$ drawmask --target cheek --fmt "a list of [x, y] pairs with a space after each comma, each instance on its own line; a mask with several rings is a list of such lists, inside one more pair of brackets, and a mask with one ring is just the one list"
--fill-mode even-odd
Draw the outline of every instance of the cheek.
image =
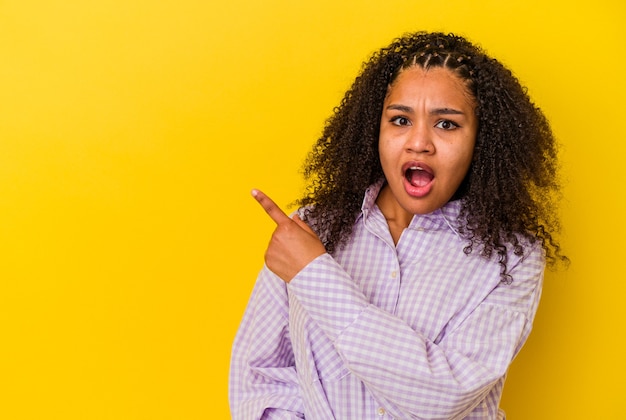
[[393, 148], [386, 148], [379, 153], [381, 165], [386, 175], [390, 175], [395, 174], [399, 171], [399, 167], [401, 163], [402, 150], [398, 150]]
[[385, 161], [389, 161], [393, 155], [393, 150], [392, 143], [385, 139], [381, 137], [379, 140], [378, 149], [378, 151], [381, 163], [385, 164]]
[[453, 178], [460, 182], [466, 175], [472, 162], [473, 158], [473, 148], [469, 149], [458, 150], [449, 161], [451, 166], [449, 168]]
[[467, 175], [471, 166], [472, 160], [472, 154], [468, 155], [467, 159], [463, 161], [463, 164], [461, 168], [462, 170], [459, 171], [459, 185]]

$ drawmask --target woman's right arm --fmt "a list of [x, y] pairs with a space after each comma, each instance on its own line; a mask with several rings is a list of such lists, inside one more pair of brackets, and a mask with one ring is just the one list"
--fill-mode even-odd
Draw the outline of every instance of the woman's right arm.
[[229, 388], [229, 400], [232, 418], [238, 420], [303, 419], [303, 407], [298, 385], [289, 331], [288, 314], [288, 297], [285, 283], [264, 266], [258, 278], [233, 345], [230, 369]]

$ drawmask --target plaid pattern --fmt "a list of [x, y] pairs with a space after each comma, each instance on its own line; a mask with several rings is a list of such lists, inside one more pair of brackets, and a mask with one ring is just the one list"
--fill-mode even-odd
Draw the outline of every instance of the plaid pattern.
[[287, 285], [266, 268], [261, 271], [233, 346], [229, 392], [233, 419], [347, 419], [501, 419], [505, 416], [498, 406], [508, 366], [527, 338], [541, 293], [544, 259], [540, 246], [529, 246], [523, 258], [509, 253], [508, 267], [514, 281], [508, 285], [501, 282], [499, 265], [474, 253], [467, 255], [462, 251], [465, 243], [454, 228], [460, 205], [455, 201], [428, 215], [416, 215], [395, 247], [383, 215], [375, 204], [380, 184], [368, 190], [350, 242], [334, 256], [321, 255], [304, 269]]

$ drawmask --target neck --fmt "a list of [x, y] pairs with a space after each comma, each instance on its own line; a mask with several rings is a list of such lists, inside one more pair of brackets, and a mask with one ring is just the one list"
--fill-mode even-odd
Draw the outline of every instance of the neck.
[[386, 219], [390, 231], [395, 243], [397, 243], [404, 229], [408, 227], [414, 215], [403, 209], [396, 201], [388, 185], [384, 185], [381, 190], [376, 200], [377, 205]]

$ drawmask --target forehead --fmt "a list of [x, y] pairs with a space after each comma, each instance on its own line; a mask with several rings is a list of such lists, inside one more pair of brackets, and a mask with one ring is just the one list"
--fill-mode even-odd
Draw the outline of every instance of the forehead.
[[462, 102], [469, 106], [475, 106], [476, 102], [474, 96], [469, 89], [468, 82], [460, 77], [451, 70], [443, 67], [430, 67], [426, 69], [419, 66], [412, 66], [402, 70], [389, 86], [387, 91], [386, 102], [393, 98], [405, 98], [403, 99], [419, 98], [427, 96], [437, 98], [442, 101]]

